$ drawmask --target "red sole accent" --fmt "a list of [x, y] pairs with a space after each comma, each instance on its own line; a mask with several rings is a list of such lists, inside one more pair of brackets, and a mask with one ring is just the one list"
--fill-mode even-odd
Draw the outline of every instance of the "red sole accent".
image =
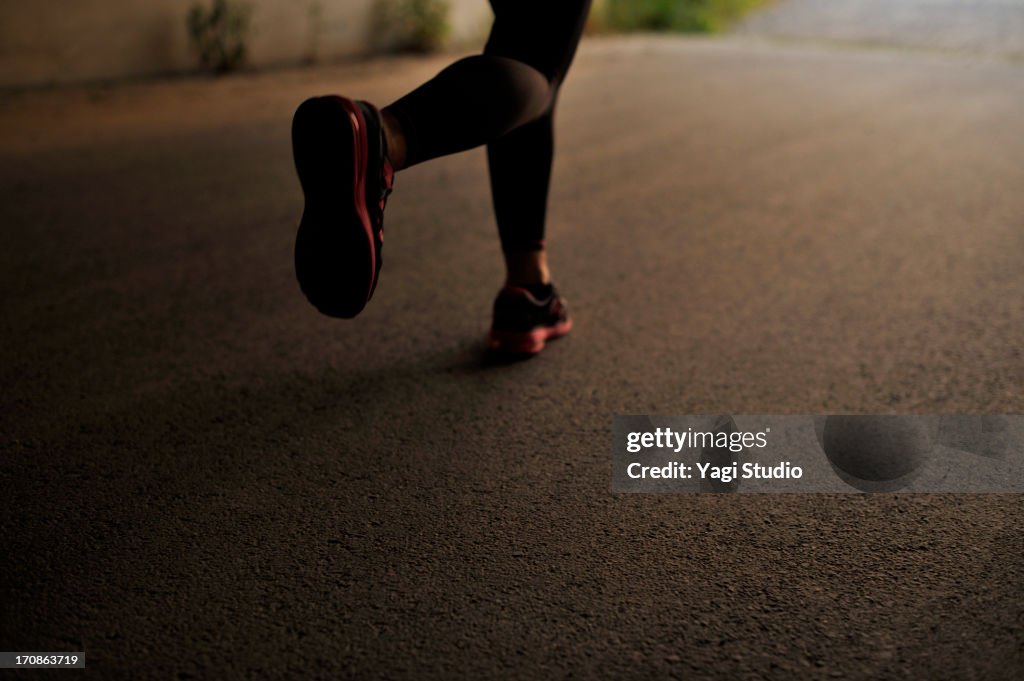
[[[355, 137], [353, 147], [355, 151], [353, 156], [354, 178], [353, 187], [356, 211], [368, 241], [370, 262], [376, 264], [375, 240], [373, 236], [372, 223], [366, 204], [366, 185], [368, 154], [368, 135], [365, 118], [360, 107], [350, 100], [336, 96], [337, 100], [348, 115], [353, 125], [353, 132]], [[376, 269], [375, 265], [370, 268], [371, 275], [368, 287], [367, 302], [373, 290], [376, 276]]]
[[489, 333], [488, 342], [490, 349], [509, 354], [534, 355], [542, 351], [548, 341], [554, 340], [568, 334], [572, 328], [572, 319], [570, 318], [554, 327], [541, 327], [528, 332], [511, 332], [492, 329]]

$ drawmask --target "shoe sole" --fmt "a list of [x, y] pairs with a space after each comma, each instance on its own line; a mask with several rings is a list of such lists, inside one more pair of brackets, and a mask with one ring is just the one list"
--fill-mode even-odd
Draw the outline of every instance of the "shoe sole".
[[514, 355], [535, 355], [543, 350], [547, 342], [566, 335], [572, 330], [572, 319], [570, 318], [554, 326], [537, 328], [529, 332], [511, 332], [491, 329], [488, 338], [488, 345], [491, 350]]
[[305, 198], [305, 203], [295, 242], [295, 268], [300, 287], [311, 303], [325, 315], [342, 318], [353, 318], [364, 308], [375, 286], [377, 254], [370, 215], [366, 203], [366, 182], [368, 149], [366, 121], [360, 108], [355, 102], [336, 96], [311, 98], [299, 106], [293, 118], [292, 135], [294, 161]]

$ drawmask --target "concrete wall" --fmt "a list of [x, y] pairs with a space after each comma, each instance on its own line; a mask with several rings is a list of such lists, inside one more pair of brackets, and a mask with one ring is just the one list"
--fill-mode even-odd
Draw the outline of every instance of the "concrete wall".
[[[180, 72], [196, 68], [196, 57], [190, 49], [185, 17], [194, 0], [59, 0], [50, 3], [33, 0], [0, 0], [0, 86], [19, 86]], [[257, 66], [298, 63], [312, 57], [325, 60], [369, 53], [377, 42], [372, 32], [372, 19], [377, 0], [247, 0], [253, 11], [248, 63]], [[480, 44], [491, 16], [487, 0], [449, 0], [453, 40], [457, 43]]]

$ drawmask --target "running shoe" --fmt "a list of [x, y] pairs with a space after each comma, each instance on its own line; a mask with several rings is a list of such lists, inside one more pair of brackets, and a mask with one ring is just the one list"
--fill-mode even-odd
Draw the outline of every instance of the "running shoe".
[[492, 350], [515, 355], [535, 355], [544, 348], [547, 341], [566, 335], [573, 327], [565, 299], [561, 297], [552, 285], [546, 297], [539, 299], [530, 291], [524, 288], [506, 286], [499, 293], [495, 301], [492, 327], [489, 333], [489, 346]]
[[385, 140], [378, 110], [368, 103], [335, 96], [309, 98], [299, 106], [293, 118], [292, 137], [294, 160], [305, 198], [305, 205], [295, 244], [295, 268], [300, 287], [312, 304], [326, 316], [353, 318], [365, 307], [376, 287], [382, 263], [383, 211], [393, 184], [393, 170], [387, 158]]

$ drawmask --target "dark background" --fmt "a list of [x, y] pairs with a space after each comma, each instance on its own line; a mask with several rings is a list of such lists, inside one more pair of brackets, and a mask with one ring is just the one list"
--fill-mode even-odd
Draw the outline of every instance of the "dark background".
[[576, 330], [531, 362], [495, 365], [482, 354], [491, 301], [502, 277], [481, 152], [456, 156], [400, 174], [388, 212], [384, 271], [373, 303], [355, 322], [321, 318], [305, 303], [294, 281], [290, 254], [302, 198], [291, 165], [287, 123], [304, 96], [337, 90], [383, 103], [436, 72], [449, 58], [388, 60], [309, 70], [15, 93], [0, 102], [0, 351], [0, 577], [0, 645], [7, 650], [84, 650], [96, 678], [1020, 678], [1024, 673], [1024, 535], [1020, 495], [781, 495], [752, 497], [612, 495], [611, 425], [614, 414], [765, 413], [1019, 413], [1024, 407], [1021, 334], [1024, 317], [1024, 84], [1016, 61], [958, 54], [645, 37], [586, 40], [563, 94], [549, 236], [556, 279], [574, 307]]

